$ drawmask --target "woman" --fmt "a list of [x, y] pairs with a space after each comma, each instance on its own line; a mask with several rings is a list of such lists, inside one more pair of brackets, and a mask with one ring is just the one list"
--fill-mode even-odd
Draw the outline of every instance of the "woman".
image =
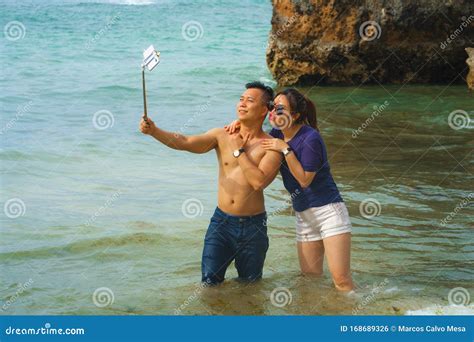
[[[353, 284], [350, 269], [351, 224], [348, 212], [331, 174], [325, 145], [317, 127], [316, 109], [312, 101], [295, 89], [291, 88], [278, 93], [274, 100], [274, 108], [270, 113], [269, 119], [274, 128], [269, 134], [275, 138], [262, 140], [263, 149], [279, 151], [283, 153], [284, 158], [280, 171], [285, 187], [291, 195], [292, 203], [296, 216], [297, 248], [301, 270], [304, 274], [320, 276], [323, 272], [323, 260], [325, 255], [335, 285], [338, 290], [347, 292], [353, 289]], [[239, 123], [235, 121], [230, 125], [225, 127], [230, 134], [239, 128]]]

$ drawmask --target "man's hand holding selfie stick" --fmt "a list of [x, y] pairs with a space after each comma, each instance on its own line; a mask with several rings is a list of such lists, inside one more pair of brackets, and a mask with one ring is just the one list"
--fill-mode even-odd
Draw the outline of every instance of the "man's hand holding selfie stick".
[[145, 134], [153, 136], [154, 133], [157, 127], [156, 126], [152, 120], [144, 115], [143, 115], [142, 119], [140, 123], [140, 131]]

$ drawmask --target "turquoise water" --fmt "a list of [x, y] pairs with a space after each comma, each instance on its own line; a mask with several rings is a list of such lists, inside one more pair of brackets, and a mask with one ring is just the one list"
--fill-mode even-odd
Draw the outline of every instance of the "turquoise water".
[[[142, 50], [152, 43], [161, 51], [162, 62], [147, 78], [149, 115], [162, 127], [189, 135], [226, 124], [235, 118], [235, 105], [245, 82], [256, 79], [273, 82], [265, 64], [266, 42], [270, 28], [271, 4], [266, 1], [217, 1], [210, 5], [195, 1], [122, 2], [26, 2], [2, 1], [0, 9], [1, 24], [19, 20], [21, 40], [3, 39], [1, 45], [1, 184], [0, 295], [2, 314], [390, 314], [465, 312], [472, 313], [472, 306], [450, 307], [448, 295], [453, 288], [462, 287], [472, 294], [474, 248], [472, 237], [473, 141], [471, 128], [455, 130], [448, 125], [448, 113], [461, 108], [474, 117], [472, 97], [463, 86], [390, 86], [310, 88], [302, 89], [317, 103], [320, 125], [328, 148], [333, 173], [349, 209], [354, 227], [352, 264], [358, 294], [349, 298], [335, 292], [328, 275], [319, 280], [300, 276], [294, 240], [294, 219], [280, 178], [265, 191], [269, 223], [270, 246], [263, 282], [247, 286], [231, 280], [237, 275], [232, 265], [228, 270], [228, 282], [216, 289], [199, 288], [202, 240], [216, 202], [217, 163], [214, 153], [195, 155], [167, 149], [137, 131], [142, 109], [140, 67]], [[291, 303], [281, 307], [271, 301], [273, 290], [284, 287], [291, 295]], [[352, 135], [386, 100], [388, 104], [356, 137]], [[197, 36], [182, 34], [183, 25], [190, 21], [197, 21]], [[362, 207], [363, 203], [375, 204], [375, 216]], [[443, 219], [455, 212], [450, 222], [443, 226]], [[105, 306], [94, 293], [104, 293]]]

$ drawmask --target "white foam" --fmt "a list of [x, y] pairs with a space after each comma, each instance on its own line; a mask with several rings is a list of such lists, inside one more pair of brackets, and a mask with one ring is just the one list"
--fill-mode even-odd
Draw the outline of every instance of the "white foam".
[[353, 290], [350, 291], [345, 294], [349, 297], [355, 296], [356, 294], [357, 293]]
[[473, 304], [467, 306], [461, 305], [452, 305], [444, 306], [438, 305], [427, 307], [422, 309], [414, 310], [407, 310], [404, 315], [425, 315], [429, 316], [434, 315], [474, 315], [474, 305]]
[[124, 2], [127, 5], [150, 5], [155, 3], [152, 1], [148, 1], [132, 0], [128, 0]]
[[134, 5], [138, 6], [145, 5], [151, 5], [155, 3], [154, 1], [146, 0], [107, 0], [103, 1], [100, 2], [104, 3], [107, 3], [121, 5]]
[[398, 292], [399, 290], [400, 289], [396, 286], [389, 288], [383, 291], [385, 293], [389, 293]]

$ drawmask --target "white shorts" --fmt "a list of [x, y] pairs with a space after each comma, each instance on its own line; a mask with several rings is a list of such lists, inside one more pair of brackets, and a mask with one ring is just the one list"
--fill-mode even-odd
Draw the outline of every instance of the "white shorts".
[[319, 207], [313, 207], [301, 212], [296, 212], [296, 231], [297, 241], [302, 242], [307, 242], [321, 240], [335, 235], [352, 232], [352, 226], [350, 220], [349, 214], [344, 202], [338, 202], [336, 203], [332, 203]]

